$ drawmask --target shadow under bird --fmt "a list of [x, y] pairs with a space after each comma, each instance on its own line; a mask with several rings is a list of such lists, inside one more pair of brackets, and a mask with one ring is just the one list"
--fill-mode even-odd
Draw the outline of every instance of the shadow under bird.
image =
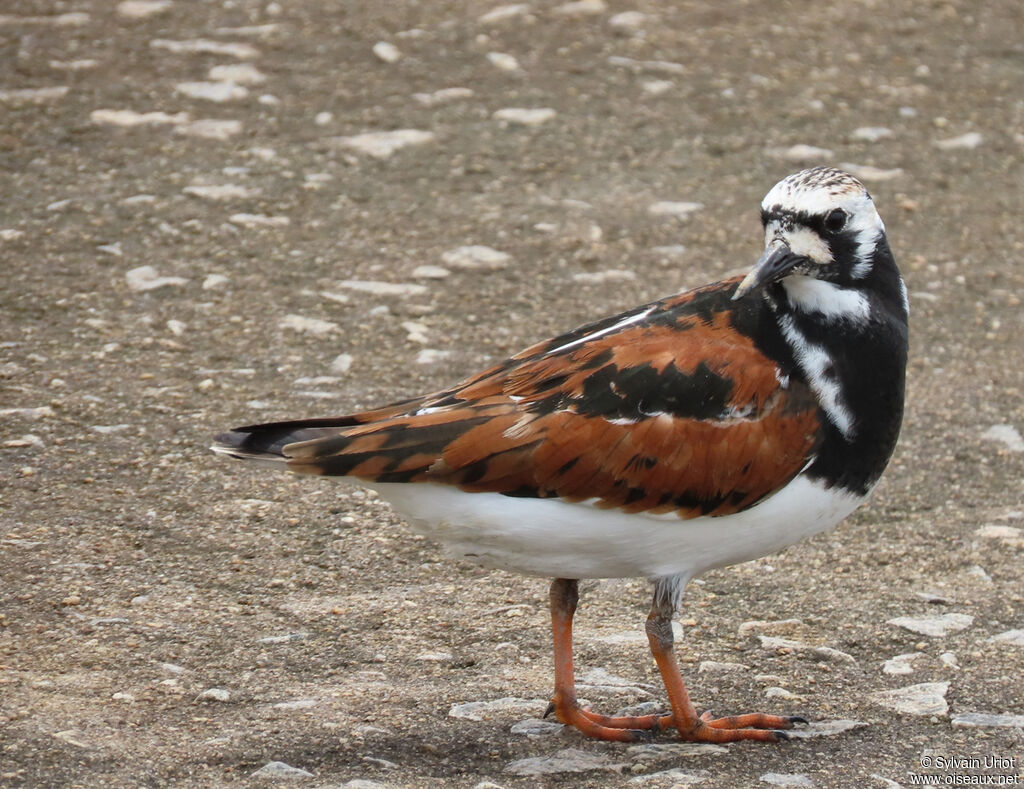
[[[778, 741], [802, 718], [759, 713], [717, 718], [694, 711], [675, 658], [671, 624], [687, 582], [705, 571], [764, 556], [834, 526], [865, 501], [893, 453], [902, 420], [908, 336], [908, 297], [874, 204], [861, 182], [840, 170], [818, 167], [790, 175], [771, 188], [761, 205], [766, 249], [748, 274], [648, 303], [541, 342], [448, 389], [357, 414], [240, 427], [217, 437], [216, 452], [305, 474], [351, 477], [388, 501], [413, 529], [442, 543], [449, 554], [489, 567], [554, 578], [550, 589], [555, 685], [551, 708], [558, 720], [600, 740], [634, 741], [671, 727], [688, 742]], [[655, 590], [645, 632], [665, 685], [671, 710], [665, 715], [609, 717], [580, 706], [575, 695], [571, 629], [581, 578], [651, 578]]]

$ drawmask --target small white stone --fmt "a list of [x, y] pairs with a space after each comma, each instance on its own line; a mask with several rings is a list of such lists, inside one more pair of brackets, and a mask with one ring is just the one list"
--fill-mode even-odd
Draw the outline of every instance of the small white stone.
[[617, 33], [628, 35], [632, 35], [641, 30], [648, 19], [647, 15], [638, 11], [625, 11], [613, 15], [608, 21], [609, 26]]
[[124, 0], [117, 5], [117, 14], [123, 17], [133, 19], [143, 19], [158, 15], [167, 12], [173, 7], [173, 3], [169, 0]]
[[401, 51], [394, 45], [388, 42], [380, 41], [373, 45], [372, 51], [381, 61], [391, 64], [398, 62], [402, 57]]
[[764, 696], [769, 699], [794, 699], [799, 698], [797, 695], [786, 689], [778, 686], [771, 686], [764, 689]]
[[509, 4], [496, 7], [490, 11], [482, 15], [478, 21], [483, 24], [492, 24], [528, 14], [530, 11], [530, 6], [526, 4]]
[[238, 85], [257, 85], [266, 82], [266, 76], [253, 65], [248, 63], [240, 64], [223, 64], [212, 66], [207, 73], [210, 81], [234, 83]]
[[877, 692], [870, 694], [869, 699], [873, 702], [891, 709], [903, 714], [926, 716], [945, 716], [948, 711], [948, 705], [945, 698], [950, 682], [937, 682], [935, 683], [922, 683], [893, 690]]
[[227, 690], [219, 688], [209, 688], [200, 693], [197, 697], [196, 701], [212, 701], [224, 703], [230, 701], [230, 694]]
[[508, 254], [484, 245], [466, 245], [444, 252], [441, 257], [444, 263], [453, 268], [472, 270], [495, 270], [507, 266], [512, 258]]
[[840, 168], [848, 172], [863, 181], [871, 181], [880, 182], [893, 180], [903, 176], [904, 172], [901, 168], [893, 168], [887, 169], [879, 168], [869, 165], [862, 165], [848, 162], [840, 163]]
[[228, 221], [233, 224], [248, 228], [277, 227], [283, 227], [290, 225], [290, 218], [286, 216], [269, 216], [260, 214], [240, 213], [229, 216]]
[[651, 60], [638, 60], [628, 57], [612, 55], [608, 57], [608, 61], [609, 65], [628, 68], [635, 71], [645, 71], [657, 73], [674, 74], [685, 74], [687, 70], [685, 66], [679, 63], [669, 61]]
[[25, 235], [24, 231], [10, 228], [0, 230], [0, 240], [7, 241], [15, 240], [24, 236]]
[[951, 652], [945, 652], [939, 655], [940, 662], [946, 667], [951, 669], [958, 670], [961, 668], [957, 660], [955, 653]]
[[120, 433], [132, 427], [128, 424], [123, 424], [105, 425], [94, 425], [89, 428], [96, 432], [105, 435]]
[[271, 94], [262, 94], [257, 99], [258, 103], [265, 106], [276, 106], [281, 103], [280, 99]]
[[1024, 452], [1024, 439], [1019, 432], [1013, 425], [1007, 424], [998, 424], [990, 427], [980, 436], [984, 440], [1000, 442], [1010, 451], [1016, 453]]
[[97, 246], [98, 251], [117, 257], [123, 257], [123, 249], [120, 241], [110, 244], [106, 244]]
[[209, 274], [204, 280], [201, 287], [205, 290], [210, 290], [219, 288], [229, 282], [229, 278], [227, 276], [220, 274]]
[[970, 615], [957, 613], [944, 614], [921, 617], [899, 617], [888, 620], [887, 624], [902, 627], [913, 632], [932, 637], [941, 637], [964, 630], [972, 624], [974, 617]]
[[0, 417], [19, 417], [34, 420], [54, 416], [53, 409], [49, 406], [40, 406], [38, 407], [19, 407], [0, 409]]
[[632, 281], [636, 279], [635, 273], [629, 270], [615, 269], [595, 272], [580, 272], [572, 275], [572, 279], [576, 282], [586, 284], [601, 284], [609, 282], [617, 282]]
[[439, 266], [431, 265], [422, 265], [415, 268], [411, 273], [413, 277], [427, 279], [442, 279], [450, 276], [451, 272], [447, 269]]
[[1024, 647], [1024, 629], [1012, 629], [991, 637], [987, 641], [991, 643], [1003, 643], [1018, 647]]
[[240, 133], [243, 127], [241, 121], [221, 119], [200, 119], [183, 124], [176, 128], [176, 132], [187, 136], [224, 141]]
[[518, 734], [532, 737], [551, 736], [559, 733], [564, 729], [564, 725], [555, 721], [532, 718], [519, 721], [510, 728], [511, 734]]
[[489, 718], [493, 715], [503, 715], [513, 711], [523, 711], [541, 713], [547, 708], [547, 702], [541, 699], [527, 699], [511, 697], [505, 697], [487, 701], [470, 702], [452, 705], [448, 713], [450, 717], [477, 721], [481, 721]]
[[259, 50], [247, 43], [224, 42], [202, 39], [176, 40], [155, 39], [149, 42], [151, 48], [166, 50], [173, 53], [184, 54], [210, 54], [231, 56], [243, 60], [256, 58], [259, 54]]
[[513, 72], [520, 69], [520, 65], [517, 59], [510, 54], [497, 52], [489, 52], [486, 57], [491, 64], [502, 71]]
[[33, 25], [63, 27], [73, 27], [82, 26], [88, 23], [90, 19], [90, 14], [82, 12], [70, 12], [61, 14], [32, 16], [0, 15], [0, 27], [15, 25]]
[[698, 673], [721, 673], [746, 671], [750, 668], [744, 664], [733, 662], [701, 661], [698, 666]]
[[493, 113], [492, 117], [497, 120], [512, 124], [533, 127], [539, 126], [556, 116], [556, 111], [551, 108], [522, 108], [510, 107], [497, 110]]
[[475, 94], [472, 89], [461, 87], [452, 87], [450, 88], [440, 89], [430, 93], [416, 93], [412, 95], [414, 99], [425, 106], [434, 106], [443, 103], [471, 97]]
[[762, 774], [759, 778], [760, 782], [775, 786], [798, 787], [812, 787], [815, 785], [808, 776], [804, 774], [796, 774], [774, 773], [770, 772]]
[[453, 659], [452, 653], [440, 651], [435, 652], [423, 652], [416, 656], [415, 660], [423, 662], [442, 662], [449, 661]]
[[353, 355], [346, 353], [341, 353], [333, 359], [328, 368], [330, 372], [336, 375], [343, 375], [350, 370], [354, 360]]
[[186, 331], [188, 325], [178, 319], [169, 319], [166, 324], [169, 331], [176, 336], [182, 336]]
[[146, 265], [132, 269], [125, 273], [125, 279], [130, 289], [136, 291], [143, 292], [166, 286], [177, 286], [186, 284], [189, 279], [175, 276], [161, 277], [153, 266]]
[[[976, 536], [987, 539], [998, 539], [1010, 545], [1024, 546], [1024, 529], [998, 524], [986, 524], [974, 531]], [[972, 574], [977, 575], [988, 582], [992, 579], [979, 567], [975, 565], [971, 570]]]
[[388, 159], [397, 151], [408, 146], [421, 145], [434, 141], [435, 137], [434, 133], [426, 131], [411, 129], [401, 129], [392, 131], [371, 132], [350, 136], [334, 138], [333, 142], [339, 146], [357, 151], [379, 159]]
[[771, 152], [789, 161], [800, 163], [813, 163], [825, 160], [830, 159], [834, 156], [833, 151], [824, 148], [803, 144], [797, 144], [788, 148], [782, 149], [776, 149]]
[[306, 317], [294, 314], [288, 314], [280, 323], [281, 328], [290, 329], [300, 332], [311, 334], [315, 336], [325, 336], [340, 330], [339, 324], [319, 319]]
[[136, 698], [133, 694], [126, 692], [119, 691], [112, 694], [111, 699], [117, 701], [121, 701], [127, 703], [135, 703]]
[[902, 654], [886, 660], [883, 664], [882, 669], [883, 673], [893, 675], [903, 675], [913, 673], [913, 668], [912, 664], [918, 657], [924, 657], [926, 653], [917, 652], [912, 653]]
[[183, 188], [183, 193], [203, 199], [222, 201], [251, 198], [259, 195], [261, 190], [240, 185], [228, 184], [221, 185], [194, 185]]
[[516, 760], [505, 766], [504, 771], [518, 776], [535, 776], [557, 774], [586, 772], [594, 770], [607, 770], [618, 771], [624, 768], [624, 764], [612, 762], [609, 757], [600, 753], [594, 753], [572, 748], [567, 748], [547, 756], [533, 757]]
[[705, 208], [703, 204], [694, 202], [664, 201], [659, 201], [652, 204], [648, 207], [648, 213], [655, 216], [670, 216], [680, 218], [686, 218], [690, 215]]
[[74, 72], [88, 70], [96, 67], [100, 63], [96, 59], [87, 58], [64, 61], [56, 60], [50, 60], [48, 64], [51, 69]]
[[334, 121], [334, 114], [328, 111], [323, 111], [316, 114], [314, 118], [314, 124], [321, 127], [329, 125]]
[[182, 82], [175, 86], [176, 92], [189, 97], [220, 103], [247, 97], [249, 92], [246, 87], [230, 82]]
[[355, 280], [344, 280], [338, 283], [338, 287], [377, 295], [398, 296], [412, 296], [424, 294], [428, 289], [423, 285], [411, 283], [395, 283], [379, 281]]
[[407, 340], [413, 342], [426, 345], [429, 341], [427, 334], [428, 328], [425, 324], [414, 321], [403, 321], [400, 326], [407, 332]]
[[790, 618], [782, 620], [752, 620], [741, 623], [738, 628], [737, 633], [742, 636], [756, 633], [769, 635], [774, 634], [792, 633], [798, 630], [804, 625], [800, 619]]
[[654, 96], [661, 95], [674, 87], [675, 83], [669, 80], [646, 80], [641, 83], [642, 90], [647, 93]]
[[974, 149], [980, 146], [983, 141], [983, 136], [977, 132], [969, 132], [956, 137], [940, 140], [936, 140], [934, 144], [939, 148], [943, 150], [966, 149]]
[[973, 728], [982, 727], [1015, 728], [1024, 729], [1024, 715], [976, 713], [961, 713], [952, 717], [951, 724], [955, 727], [966, 727]]
[[0, 102], [14, 105], [27, 104], [36, 104], [64, 98], [71, 89], [67, 86], [54, 86], [41, 88], [27, 89], [0, 90]]
[[815, 646], [786, 638], [758, 635], [762, 648], [769, 651], [789, 651], [797, 653], [808, 653], [825, 660], [848, 663], [856, 663], [855, 658], [847, 653], [825, 646]]
[[565, 16], [586, 16], [597, 15], [603, 13], [607, 10], [607, 6], [603, 0], [576, 0], [573, 2], [567, 2], [555, 7], [553, 13]]
[[855, 129], [852, 135], [855, 139], [871, 142], [876, 142], [886, 137], [890, 137], [894, 134], [890, 128], [878, 126], [873, 127], [867, 126]]
[[275, 703], [271, 705], [273, 709], [292, 710], [296, 710], [309, 709], [315, 707], [320, 703], [318, 699], [308, 698], [306, 699], [299, 699]]
[[313, 774], [305, 770], [291, 766], [281, 761], [272, 761], [250, 774], [250, 777], [256, 778], [285, 779], [295, 779], [314, 778]]
[[433, 364], [451, 357], [451, 352], [446, 350], [432, 349], [424, 349], [419, 352], [415, 359], [415, 363], [423, 365]]
[[91, 112], [90, 117], [93, 123], [101, 125], [111, 125], [127, 127], [132, 127], [142, 125], [179, 125], [187, 123], [190, 117], [188, 113], [182, 112], [171, 115], [161, 111], [141, 113], [130, 110], [99, 109]]
[[792, 738], [807, 739], [838, 734], [854, 729], [867, 726], [867, 722], [845, 719], [827, 721], [814, 721], [798, 729], [787, 730], [787, 734]]

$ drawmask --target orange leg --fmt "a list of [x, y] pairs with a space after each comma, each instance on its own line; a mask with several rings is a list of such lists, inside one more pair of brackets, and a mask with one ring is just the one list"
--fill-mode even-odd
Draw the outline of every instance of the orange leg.
[[635, 742], [649, 739], [653, 732], [672, 727], [677, 729], [682, 739], [691, 741], [721, 743], [747, 739], [771, 742], [788, 739], [782, 729], [789, 729], [796, 723], [806, 722], [802, 718], [756, 713], [715, 719], [708, 713], [698, 716], [689, 698], [674, 654], [671, 621], [672, 610], [664, 611], [662, 606], [654, 605], [646, 626], [652, 652], [666, 687], [672, 711], [671, 715], [605, 716], [580, 707], [576, 699], [572, 650], [572, 624], [578, 601], [578, 585], [576, 580], [554, 579], [550, 592], [555, 664], [555, 693], [546, 715], [554, 712], [560, 722], [573, 726], [586, 735], [598, 739], [626, 742]]

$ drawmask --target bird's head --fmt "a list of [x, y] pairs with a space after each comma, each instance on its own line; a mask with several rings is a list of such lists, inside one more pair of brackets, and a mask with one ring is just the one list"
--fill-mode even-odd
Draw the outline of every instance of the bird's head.
[[733, 298], [738, 299], [764, 285], [778, 281], [790, 275], [807, 277], [841, 285], [852, 285], [871, 274], [874, 253], [885, 232], [884, 226], [866, 189], [856, 178], [842, 171], [827, 167], [816, 167], [790, 175], [775, 185], [761, 202], [761, 216], [765, 232], [765, 251], [738, 287]]

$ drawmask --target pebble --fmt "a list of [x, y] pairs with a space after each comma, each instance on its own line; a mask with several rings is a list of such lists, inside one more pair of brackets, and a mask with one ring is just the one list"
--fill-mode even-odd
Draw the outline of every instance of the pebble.
[[130, 19], [144, 19], [164, 13], [170, 10], [173, 6], [172, 0], [124, 0], [119, 2], [116, 8], [118, 15]]
[[204, 280], [202, 284], [202, 289], [206, 290], [217, 289], [229, 282], [229, 278], [227, 276], [220, 274], [209, 274]]
[[448, 277], [451, 272], [447, 269], [439, 266], [431, 265], [422, 265], [415, 268], [411, 273], [414, 277], [426, 279], [442, 279]]
[[956, 670], [960, 670], [960, 666], [957, 660], [955, 653], [951, 652], [945, 652], [940, 654], [939, 659], [943, 666]]
[[629, 780], [629, 784], [640, 784], [655, 783], [668, 785], [675, 789], [681, 786], [697, 785], [705, 782], [708, 776], [707, 772], [688, 772], [678, 768], [671, 769], [635, 776]]
[[519, 734], [533, 737], [550, 736], [560, 733], [565, 728], [563, 724], [553, 720], [546, 720], [533, 718], [520, 721], [513, 725], [509, 731], [513, 734]]
[[478, 21], [483, 24], [490, 24], [503, 21], [528, 14], [531, 10], [529, 5], [525, 4], [510, 4], [496, 7], [480, 17]]
[[134, 291], [143, 292], [167, 286], [180, 286], [186, 284], [189, 280], [183, 277], [175, 276], [160, 276], [154, 266], [146, 265], [132, 269], [125, 273], [125, 279], [130, 289]]
[[132, 425], [121, 423], [123, 424], [105, 425], [94, 425], [89, 428], [97, 433], [104, 435], [108, 435], [122, 432], [130, 428]]
[[888, 620], [887, 624], [902, 627], [913, 632], [932, 637], [941, 637], [964, 630], [972, 624], [974, 617], [970, 615], [958, 613], [943, 614], [921, 617], [900, 617]]
[[66, 71], [82, 71], [94, 68], [100, 63], [96, 59], [85, 58], [66, 61], [55, 60], [51, 60], [47, 63], [51, 69]]
[[427, 131], [412, 129], [400, 129], [391, 131], [369, 132], [356, 135], [333, 138], [332, 142], [336, 145], [369, 155], [375, 158], [383, 160], [390, 158], [396, 151], [406, 147], [426, 144], [436, 139], [434, 133]]
[[497, 120], [511, 124], [532, 127], [538, 126], [555, 117], [557, 113], [553, 108], [520, 108], [511, 107], [496, 110], [491, 117]]
[[608, 25], [614, 32], [625, 35], [633, 35], [640, 31], [644, 25], [648, 20], [648, 15], [638, 11], [625, 11], [616, 14], [609, 18]]
[[239, 225], [248, 228], [273, 227], [282, 227], [290, 224], [290, 218], [286, 216], [271, 216], [259, 214], [240, 213], [229, 216], [228, 221], [233, 224]]
[[229, 701], [230, 697], [230, 694], [227, 690], [219, 688], [209, 688], [200, 693], [196, 698], [197, 701], [212, 701], [224, 703]]
[[511, 72], [518, 71], [520, 67], [519, 61], [512, 55], [505, 53], [495, 52], [491, 52], [486, 55], [488, 61], [494, 66], [502, 71]]
[[749, 667], [743, 664], [734, 662], [701, 661], [698, 666], [698, 673], [722, 673], [744, 671], [749, 670]]
[[886, 660], [883, 664], [882, 669], [883, 673], [893, 675], [903, 675], [913, 673], [913, 668], [912, 664], [918, 657], [924, 657], [926, 653], [918, 652], [902, 654]]
[[687, 249], [683, 244], [673, 244], [671, 245], [666, 245], [653, 247], [650, 251], [655, 254], [668, 258], [678, 258], [682, 256], [686, 253]]
[[25, 434], [19, 438], [6, 440], [2, 445], [5, 448], [27, 448], [31, 447], [40, 448], [45, 448], [45, 444], [40, 437], [33, 434]]
[[[1024, 530], [1019, 528], [996, 524], [986, 524], [974, 531], [976, 536], [988, 539], [998, 539], [1010, 545], [1012, 545], [1024, 547]], [[979, 571], [984, 574], [988, 581], [992, 579], [979, 567], [975, 566], [971, 571], [975, 575], [979, 575]]]
[[873, 702], [891, 709], [903, 714], [926, 716], [945, 716], [948, 712], [948, 705], [945, 698], [950, 682], [935, 682], [933, 683], [922, 683], [887, 691], [876, 692], [869, 695], [869, 699]]
[[1024, 647], [1024, 629], [1012, 629], [991, 637], [987, 641], [991, 643], [1003, 643], [1018, 647]]
[[969, 132], [959, 136], [935, 141], [935, 146], [943, 150], [966, 149], [974, 149], [980, 146], [983, 141], [983, 136], [977, 132]]
[[837, 719], [828, 721], [815, 721], [796, 729], [788, 730], [787, 733], [791, 738], [806, 739], [825, 736], [831, 736], [855, 729], [869, 726], [866, 722], [849, 719]]
[[123, 250], [120, 242], [116, 242], [112, 244], [97, 245], [97, 250], [116, 257], [123, 257]]
[[595, 770], [605, 770], [620, 771], [626, 768], [625, 764], [612, 762], [608, 756], [598, 753], [593, 753], [573, 748], [567, 748], [547, 756], [532, 757], [516, 760], [506, 765], [503, 771], [520, 776], [533, 776], [585, 772]]
[[878, 182], [894, 180], [903, 176], [904, 172], [901, 168], [896, 168], [884, 169], [868, 165], [862, 165], [848, 162], [839, 164], [841, 168], [862, 181], [874, 181]]
[[189, 97], [220, 103], [245, 98], [249, 93], [248, 89], [232, 82], [217, 81], [215, 82], [188, 82], [178, 83], [175, 87], [176, 92]]
[[442, 253], [441, 258], [444, 263], [454, 268], [466, 270], [496, 270], [504, 267], [510, 262], [511, 258], [509, 254], [483, 245], [469, 245], [455, 248]]
[[388, 42], [382, 41], [378, 41], [372, 48], [373, 54], [382, 61], [386, 63], [391, 64], [398, 62], [402, 57], [401, 51], [394, 45]]
[[0, 15], [0, 27], [11, 25], [40, 25], [62, 27], [82, 26], [88, 23], [91, 15], [83, 12], [70, 12], [61, 14], [33, 16]]
[[822, 646], [815, 646], [786, 638], [758, 635], [762, 648], [769, 651], [787, 650], [799, 653], [809, 653], [826, 660], [849, 663], [856, 663], [855, 658], [847, 653], [842, 652], [833, 648]]
[[272, 761], [250, 774], [251, 778], [290, 779], [294, 779], [313, 778], [313, 774], [305, 770], [291, 766], [281, 761]]
[[432, 349], [424, 349], [419, 352], [415, 358], [415, 363], [423, 365], [433, 364], [451, 357], [451, 352], [446, 350]]
[[240, 85], [257, 85], [266, 82], [266, 76], [251, 64], [246, 63], [240, 64], [223, 64], [212, 66], [208, 72], [208, 78], [212, 81], [234, 83]]
[[758, 633], [770, 635], [775, 634], [788, 633], [792, 633], [800, 629], [803, 625], [803, 621], [793, 618], [782, 620], [751, 620], [740, 624], [737, 631], [740, 636], [749, 634]]
[[808, 776], [804, 774], [797, 774], [775, 773], [770, 772], [762, 774], [759, 778], [760, 782], [776, 786], [812, 787], [815, 785]]
[[48, 101], [52, 101], [64, 98], [71, 89], [67, 86], [52, 86], [43, 88], [25, 89], [0, 90], [0, 102], [17, 105], [31, 103], [36, 104]]
[[632, 281], [636, 280], [636, 275], [633, 271], [618, 269], [609, 270], [594, 272], [581, 272], [572, 275], [572, 279], [576, 282], [587, 284], [599, 284], [609, 282], [615, 282]]
[[876, 127], [867, 126], [855, 129], [852, 135], [855, 139], [871, 142], [876, 142], [884, 138], [893, 136], [893, 132], [890, 128], [878, 126]]
[[377, 295], [398, 296], [413, 296], [423, 294], [427, 292], [426, 286], [413, 283], [395, 283], [379, 281], [361, 280], [343, 280], [338, 283], [338, 287]]
[[101, 125], [112, 125], [126, 127], [133, 127], [141, 125], [160, 125], [164, 124], [179, 125], [187, 123], [191, 117], [187, 113], [182, 112], [171, 115], [162, 111], [140, 113], [130, 110], [99, 109], [91, 112], [90, 117], [92, 122]]
[[769, 152], [789, 161], [799, 163], [814, 163], [833, 158], [834, 154], [832, 150], [805, 144], [796, 144], [788, 148], [774, 149], [770, 149]]
[[196, 185], [185, 187], [182, 191], [186, 194], [204, 199], [219, 201], [250, 198], [260, 195], [259, 189], [233, 184], [224, 184], [222, 185]]
[[548, 702], [542, 699], [527, 699], [512, 697], [504, 697], [488, 701], [478, 701], [452, 705], [448, 713], [449, 717], [478, 721], [486, 720], [494, 714], [502, 715], [514, 711], [523, 711], [541, 713], [546, 709]]
[[335, 332], [340, 331], [340, 326], [336, 323], [319, 319], [306, 317], [294, 314], [288, 314], [280, 323], [281, 328], [294, 330], [303, 333], [307, 333], [316, 336], [325, 336]]
[[655, 216], [670, 216], [682, 219], [688, 218], [691, 214], [704, 209], [704, 204], [693, 202], [663, 201], [659, 201], [652, 204], [648, 207], [648, 213]]
[[407, 332], [407, 340], [413, 342], [423, 344], [427, 344], [429, 341], [427, 334], [428, 328], [425, 324], [415, 321], [406, 321], [401, 323], [401, 327]]
[[436, 652], [425, 652], [421, 653], [415, 657], [415, 660], [425, 662], [440, 662], [451, 661], [453, 658], [453, 654], [449, 652], [438, 651]]
[[176, 132], [187, 136], [224, 141], [240, 133], [243, 127], [241, 121], [221, 119], [201, 119], [187, 122], [177, 127]]
[[641, 83], [642, 89], [647, 93], [654, 96], [661, 95], [674, 87], [675, 83], [668, 80], [646, 80]]
[[341, 353], [333, 359], [329, 366], [329, 371], [334, 374], [339, 375], [347, 373], [351, 368], [354, 359], [352, 355], [347, 353]]
[[259, 54], [259, 50], [247, 43], [241, 42], [223, 42], [204, 39], [178, 40], [155, 39], [150, 41], [150, 48], [163, 49], [176, 54], [210, 54], [230, 56], [243, 60], [256, 58]]
[[952, 717], [951, 724], [955, 727], [967, 727], [971, 728], [982, 727], [1013, 728], [1019, 728], [1024, 729], [1024, 715], [976, 713], [961, 713]]
[[475, 94], [472, 89], [461, 87], [452, 87], [450, 88], [440, 89], [430, 93], [416, 93], [412, 95], [414, 99], [425, 106], [434, 106], [443, 103], [471, 97]]
[[1014, 426], [1007, 424], [998, 424], [990, 427], [980, 436], [984, 440], [1000, 442], [1010, 451], [1014, 453], [1024, 452], [1024, 439], [1019, 432]]
[[772, 686], [765, 689], [764, 694], [766, 698], [771, 699], [777, 698], [782, 699], [798, 699], [800, 697], [784, 688], [776, 686]]
[[703, 743], [673, 742], [675, 743], [653, 743], [629, 746], [628, 751], [635, 760], [642, 762], [664, 759], [676, 760], [684, 758], [722, 755], [728, 753], [728, 749], [719, 744]]
[[117, 701], [121, 701], [127, 703], [135, 703], [136, 698], [133, 694], [119, 691], [112, 694], [111, 699]]
[[609, 674], [604, 668], [594, 668], [577, 677], [577, 687], [582, 688], [602, 690], [625, 690], [645, 695], [656, 686], [644, 683], [636, 683], [625, 678]]
[[276, 636], [270, 636], [258, 639], [258, 643], [263, 644], [273, 644], [288, 643], [303, 640], [309, 635], [305, 632], [294, 632]]
[[586, 16], [602, 14], [607, 10], [607, 6], [603, 0], [576, 0], [573, 2], [567, 2], [555, 7], [553, 13], [565, 16]]
[[686, 66], [676, 62], [657, 60], [638, 60], [628, 57], [612, 55], [608, 57], [607, 61], [609, 65], [629, 68], [635, 71], [644, 71], [657, 73], [676, 74], [686, 74]]
[[294, 710], [309, 709], [315, 707], [320, 703], [318, 699], [312, 698], [305, 698], [275, 703], [271, 705], [273, 709], [290, 710]]

